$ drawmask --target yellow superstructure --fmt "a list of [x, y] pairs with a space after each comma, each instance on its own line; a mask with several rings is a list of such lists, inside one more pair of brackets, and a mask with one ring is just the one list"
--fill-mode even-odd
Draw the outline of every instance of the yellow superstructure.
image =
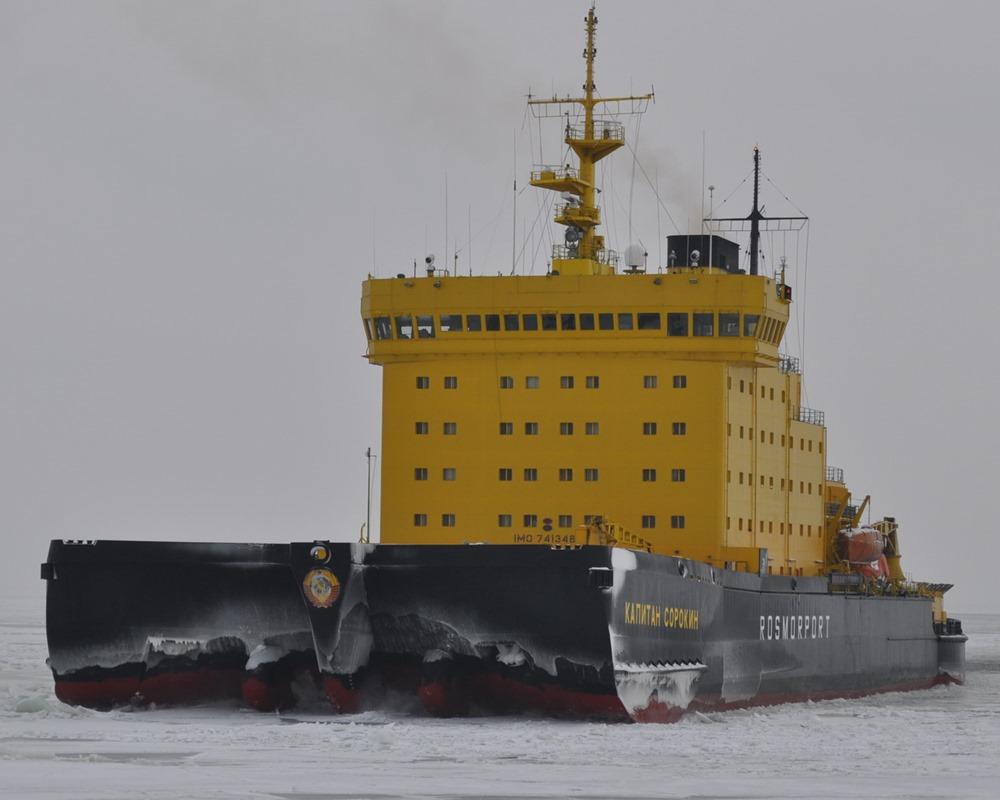
[[463, 543], [584, 544], [579, 526], [599, 518], [614, 522], [661, 554], [676, 554], [756, 572], [762, 565], [775, 574], [811, 575], [822, 572], [833, 527], [826, 524], [826, 434], [822, 414], [803, 407], [797, 361], [778, 355], [788, 318], [791, 292], [780, 280], [704, 266], [672, 266], [660, 273], [620, 272], [595, 229], [600, 217], [594, 202], [593, 163], [622, 144], [621, 126], [594, 118], [593, 60], [595, 19], [592, 9], [587, 18], [585, 98], [574, 100], [585, 108], [580, 130], [567, 123], [566, 138], [580, 165], [537, 169], [531, 182], [579, 198], [558, 208], [556, 221], [578, 230], [579, 239], [556, 248], [550, 273], [543, 276], [457, 277], [429, 268], [426, 277], [369, 278], [363, 285], [362, 310], [370, 361], [384, 369], [383, 394], [381, 541], [388, 543]]

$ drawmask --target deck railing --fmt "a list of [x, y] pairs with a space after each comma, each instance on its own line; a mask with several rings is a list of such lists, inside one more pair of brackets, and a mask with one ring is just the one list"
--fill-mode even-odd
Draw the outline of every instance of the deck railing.
[[809, 424], [820, 426], [825, 426], [825, 413], [822, 411], [805, 407], [798, 407], [794, 409], [793, 419]]

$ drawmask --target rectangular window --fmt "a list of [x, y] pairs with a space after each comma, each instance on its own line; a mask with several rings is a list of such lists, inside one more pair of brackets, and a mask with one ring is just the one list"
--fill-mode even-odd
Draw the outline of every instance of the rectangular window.
[[573, 435], [573, 422], [560, 422], [560, 435]]
[[430, 385], [430, 380], [429, 376], [417, 376], [416, 379], [416, 389], [428, 389]]
[[614, 330], [614, 315], [611, 313], [599, 313], [598, 318], [599, 330]]
[[414, 480], [421, 481], [426, 481], [428, 478], [428, 472], [427, 468], [422, 467], [418, 467], [414, 469]]
[[618, 330], [633, 330], [633, 315], [630, 313], [618, 313]]
[[533, 482], [537, 481], [537, 468], [524, 468], [523, 473], [523, 477], [524, 481], [529, 482]]
[[538, 331], [538, 316], [535, 314], [525, 314], [522, 316], [523, 330], [528, 331]]
[[434, 338], [435, 334], [434, 319], [432, 315], [420, 315], [416, 317], [417, 333], [418, 338]]
[[599, 422], [585, 422], [585, 435], [599, 435]]
[[523, 517], [523, 523], [524, 527], [528, 527], [532, 528], [537, 527], [537, 515], [531, 514], [524, 514]]
[[684, 337], [688, 336], [689, 326], [689, 317], [687, 313], [676, 313], [672, 312], [667, 314], [667, 330], [668, 336], [675, 337]]
[[565, 389], [570, 389], [574, 388], [574, 376], [560, 376], [560, 388]]
[[558, 526], [561, 528], [571, 528], [573, 524], [571, 515], [558, 515]]
[[671, 515], [671, 527], [675, 529], [680, 529], [685, 527], [685, 517], [682, 515]]
[[555, 313], [544, 313], [541, 315], [542, 327], [542, 331], [555, 331], [557, 328], [557, 318]]
[[414, 527], [425, 527], [427, 524], [427, 515], [419, 513], [414, 515]]
[[540, 384], [539, 376], [526, 376], [525, 381], [525, 387], [528, 389], [538, 389]]
[[593, 313], [581, 313], [579, 316], [579, 326], [580, 330], [594, 330], [595, 324], [595, 318]]
[[398, 339], [413, 339], [413, 324], [411, 316], [398, 316], [395, 318], [396, 334]]
[[693, 313], [693, 330], [694, 336], [709, 337], [714, 335], [714, 314], [710, 313]]
[[442, 477], [444, 481], [455, 481], [457, 476], [457, 469], [453, 467], [445, 467], [442, 471]]
[[502, 528], [507, 528], [512, 527], [512, 515], [508, 514], [498, 514], [498, 526]]
[[373, 338], [372, 327], [372, 321], [368, 319], [363, 319], [363, 324], [366, 336], [366, 338], [370, 340]]
[[499, 468], [499, 481], [512, 481], [512, 475], [513, 471], [512, 468]]
[[585, 481], [590, 482], [595, 482], [599, 480], [599, 473], [598, 468], [585, 468]]
[[657, 429], [657, 422], [643, 422], [643, 435], [656, 435]]
[[570, 330], [576, 330], [576, 315], [572, 313], [564, 313], [560, 315], [561, 329], [565, 331]]
[[586, 376], [585, 383], [587, 389], [595, 389], [599, 388], [599, 376], [589, 375], [591, 376]]
[[392, 338], [390, 317], [377, 317], [375, 320], [375, 326], [376, 338], [380, 340], [387, 340]]
[[480, 315], [476, 314], [474, 315], [467, 315], [466, 320], [466, 324], [468, 332], [478, 332], [482, 330], [482, 320]]
[[429, 423], [424, 421], [415, 422], [415, 433], [418, 435], [424, 435], [428, 434], [429, 430]]
[[637, 328], [641, 330], [659, 330], [661, 326], [661, 318], [659, 313], [637, 313]]
[[499, 385], [501, 389], [514, 389], [514, 380], [513, 376], [508, 376], [500, 376], [499, 381]]
[[725, 337], [735, 337], [739, 336], [739, 313], [719, 313], [719, 335]]
[[538, 435], [539, 429], [539, 422], [525, 422], [525, 435]]
[[463, 328], [461, 314], [442, 314], [440, 318], [440, 328], [442, 333], [449, 332], [462, 332]]
[[573, 470], [570, 468], [559, 468], [559, 480], [565, 482], [573, 480]]
[[644, 529], [654, 529], [656, 526], [656, 520], [655, 515], [642, 515], [641, 520], [641, 527]]
[[642, 480], [645, 482], [656, 482], [656, 469], [652, 468], [644, 468], [642, 471]]
[[451, 513], [443, 513], [442, 516], [442, 527], [454, 527], [456, 524], [456, 518], [455, 514]]
[[504, 329], [507, 331], [519, 331], [519, 316], [516, 314], [504, 314]]
[[687, 379], [686, 375], [674, 375], [672, 384], [674, 389], [682, 389], [687, 387]]
[[513, 422], [499, 422], [499, 435], [513, 435]]
[[672, 422], [672, 435], [686, 435], [686, 422]]
[[648, 389], [653, 389], [657, 388], [657, 375], [645, 375], [643, 378], [643, 388]]
[[500, 316], [497, 314], [487, 314], [485, 317], [485, 327], [487, 331], [500, 331]]
[[444, 435], [457, 435], [457, 422], [443, 422], [443, 431]]
[[458, 380], [457, 376], [445, 376], [444, 381], [444, 389], [457, 389], [458, 384]]
[[584, 524], [589, 525], [597, 525], [601, 524], [602, 519], [600, 515], [588, 514], [584, 516]]
[[683, 468], [673, 468], [671, 471], [671, 480], [674, 482], [686, 482], [686, 470]]

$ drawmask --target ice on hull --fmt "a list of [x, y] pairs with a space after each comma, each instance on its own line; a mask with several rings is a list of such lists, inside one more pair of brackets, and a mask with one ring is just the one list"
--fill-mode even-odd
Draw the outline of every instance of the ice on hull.
[[770, 577], [721, 570], [699, 562], [597, 546], [568, 549], [521, 546], [417, 546], [314, 543], [279, 546], [104, 543], [77, 545], [54, 543], [48, 564], [50, 661], [60, 699], [99, 708], [122, 703], [186, 703], [237, 697], [260, 709], [285, 708], [322, 689], [334, 710], [345, 714], [375, 707], [444, 715], [531, 713], [562, 717], [669, 722], [690, 709], [724, 709], [797, 700], [855, 696], [963, 680], [964, 639], [959, 628], [935, 632], [928, 598], [886, 597], [834, 592], [826, 580]]

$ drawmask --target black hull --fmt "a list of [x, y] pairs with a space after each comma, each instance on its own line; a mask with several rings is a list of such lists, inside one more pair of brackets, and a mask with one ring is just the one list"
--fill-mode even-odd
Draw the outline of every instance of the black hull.
[[409, 546], [328, 544], [318, 553], [315, 543], [286, 545], [199, 545], [114, 542], [54, 544], [49, 557], [48, 638], [58, 697], [68, 702], [103, 707], [124, 702], [192, 702], [238, 695], [259, 708], [287, 707], [295, 702], [294, 684], [315, 671], [335, 709], [344, 712], [405, 703], [434, 714], [523, 713], [606, 719], [671, 720], [690, 709], [720, 709], [920, 688], [964, 678], [964, 636], [935, 634], [929, 598], [833, 593], [826, 579], [759, 576], [720, 570], [698, 562], [598, 546], [566, 550], [524, 546]]

